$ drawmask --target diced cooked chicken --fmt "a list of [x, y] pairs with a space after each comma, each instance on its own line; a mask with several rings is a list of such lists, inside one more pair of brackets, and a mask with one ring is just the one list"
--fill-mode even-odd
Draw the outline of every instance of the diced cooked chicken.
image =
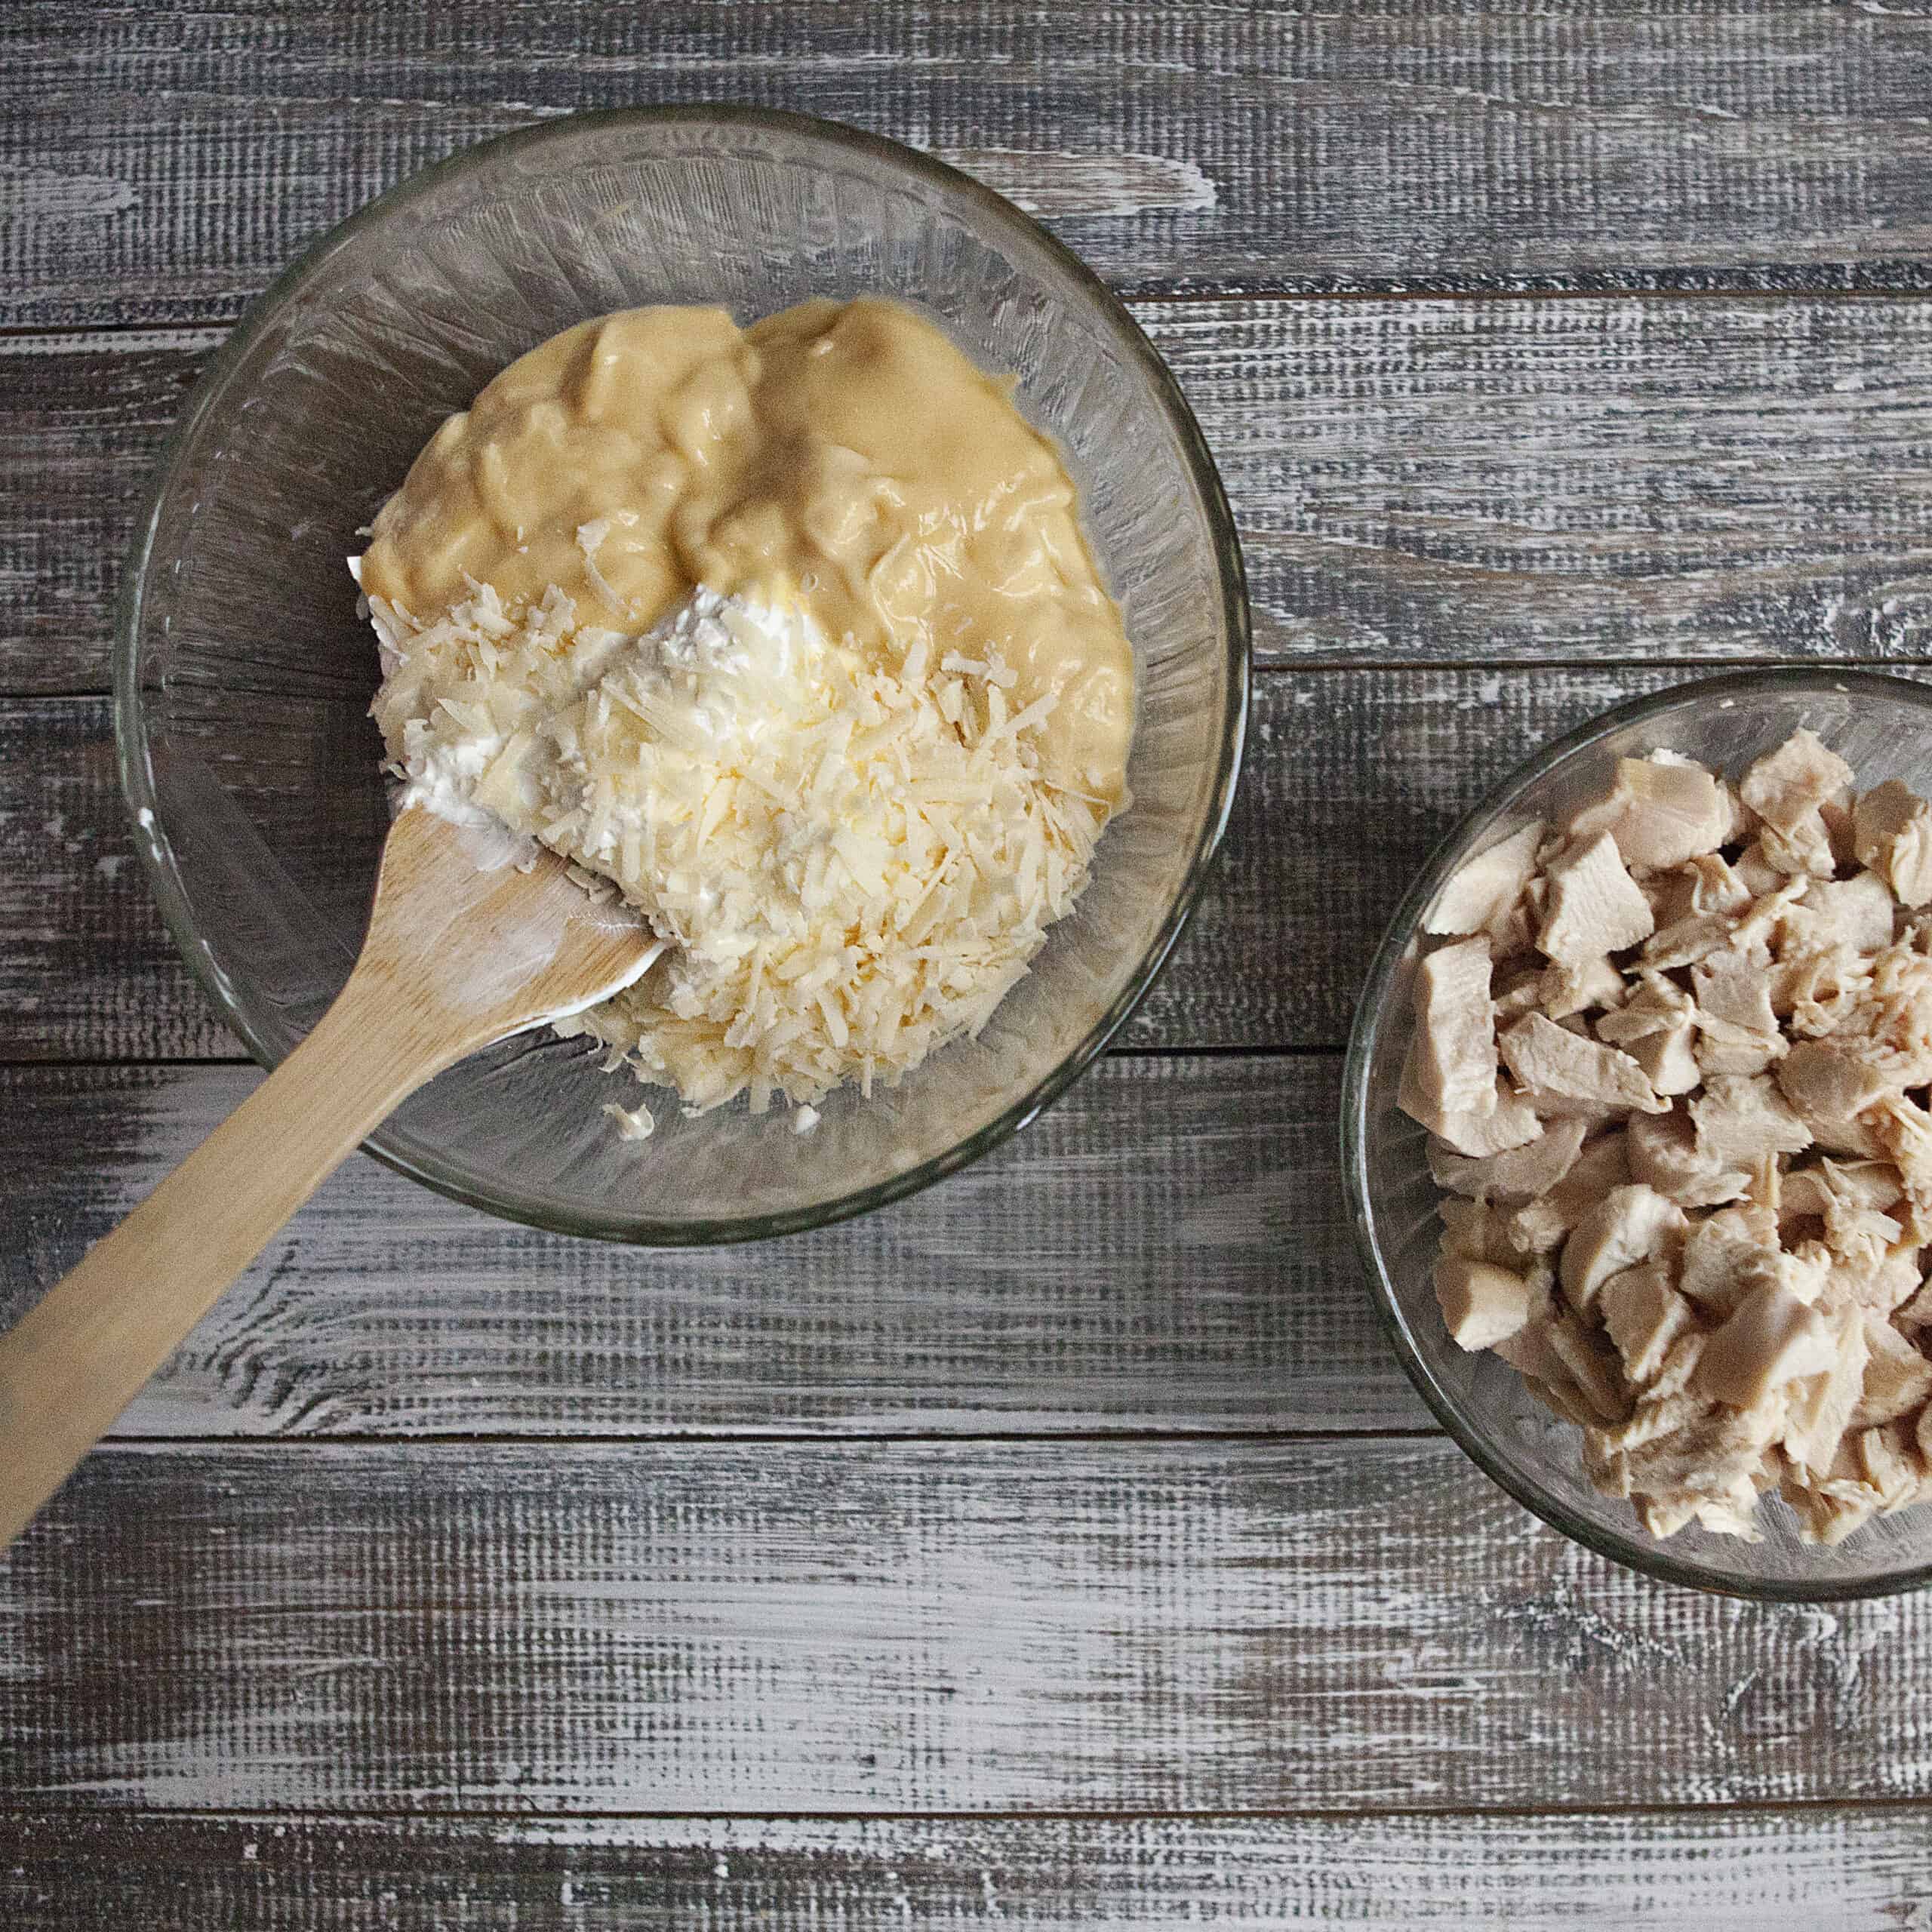
[[1851, 1417], [1850, 1427], [1863, 1428], [1915, 1415], [1932, 1395], [1932, 1363], [1884, 1316], [1867, 1310], [1863, 1312], [1868, 1354], [1860, 1399]]
[[1847, 1128], [1897, 1090], [1891, 1078], [1851, 1041], [1827, 1039], [1795, 1043], [1775, 1071], [1779, 1088], [1798, 1118], [1826, 1145], [1842, 1141], [1845, 1137], [1832, 1131]]
[[1614, 1189], [1577, 1221], [1564, 1246], [1558, 1275], [1566, 1299], [1579, 1313], [1588, 1310], [1599, 1288], [1608, 1278], [1675, 1245], [1686, 1226], [1684, 1213], [1675, 1203], [1641, 1183], [1633, 1183]]
[[1544, 1124], [1531, 1105], [1513, 1094], [1500, 1077], [1492, 1088], [1491, 1106], [1486, 1112], [1444, 1110], [1424, 1091], [1417, 1074], [1418, 1054], [1414, 1044], [1405, 1064], [1397, 1100], [1401, 1109], [1458, 1152], [1475, 1158], [1499, 1153], [1537, 1139]]
[[1713, 1207], [1740, 1198], [1749, 1186], [1750, 1174], [1744, 1167], [1726, 1167], [1713, 1162], [1698, 1150], [1695, 1130], [1687, 1116], [1675, 1112], [1664, 1115], [1632, 1117], [1627, 1134], [1627, 1158], [1631, 1176], [1685, 1208]]
[[1489, 942], [1479, 937], [1446, 946], [1423, 958], [1417, 969], [1414, 983], [1416, 1078], [1421, 1092], [1434, 1107], [1444, 1113], [1484, 1113], [1494, 1110], [1498, 1063], [1491, 995], [1492, 963]]
[[1922, 1278], [1918, 1287], [1900, 1304], [1894, 1314], [1895, 1324], [1903, 1329], [1914, 1330], [1932, 1327], [1932, 1281]]
[[1577, 968], [1641, 942], [1655, 930], [1651, 907], [1624, 866], [1614, 837], [1606, 832], [1577, 850], [1566, 851], [1548, 867], [1549, 899], [1537, 945], [1547, 958]]
[[1702, 1075], [1694, 1049], [1695, 1004], [1681, 989], [1663, 974], [1646, 971], [1641, 975], [1639, 987], [1620, 1007], [1604, 1014], [1595, 1023], [1598, 1038], [1629, 1053], [1661, 1097], [1690, 1092], [1700, 1083]]
[[1816, 879], [1807, 887], [1796, 906], [1786, 914], [1788, 928], [1795, 928], [1810, 949], [1846, 949], [1852, 952], [1878, 952], [1892, 944], [1897, 907], [1885, 881], [1875, 873], [1863, 872], [1847, 880]]
[[1770, 961], [1727, 946], [1693, 968], [1691, 977], [1696, 998], [1696, 1061], [1703, 1075], [1749, 1075], [1763, 1072], [1786, 1052], [1786, 1044], [1770, 1002]]
[[1786, 1424], [1783, 1392], [1776, 1389], [1766, 1399], [1746, 1408], [1715, 1402], [1702, 1405], [1681, 1426], [1622, 1452], [1634, 1490], [1659, 1497], [1728, 1494], [1740, 1481], [1747, 1481], [1761, 1466], [1764, 1456]]
[[1692, 761], [1654, 758], [1619, 759], [1613, 791], [1605, 800], [1581, 817], [1582, 825], [1611, 832], [1626, 866], [1641, 869], [1662, 869], [1717, 851], [1727, 840], [1732, 829], [1732, 804], [1712, 773]]
[[1616, 1352], [1602, 1336], [1569, 1314], [1558, 1312], [1546, 1331], [1548, 1347], [1564, 1366], [1572, 1386], [1579, 1389], [1594, 1415], [1604, 1421], [1619, 1421], [1629, 1413], [1632, 1404]]
[[1515, 1020], [1540, 1008], [1546, 966], [1540, 961], [1520, 962], [1497, 971], [1492, 978], [1493, 1005], [1495, 1022], [1499, 1032]]
[[1829, 878], [1838, 865], [1829, 829], [1820, 812], [1814, 811], [1801, 817], [1789, 830], [1780, 830], [1767, 824], [1761, 827], [1758, 838], [1740, 860], [1740, 871], [1755, 864], [1786, 879]]
[[1614, 1007], [1623, 999], [1626, 989], [1624, 977], [1607, 956], [1579, 965], [1554, 961], [1546, 968], [1540, 982], [1538, 1003], [1548, 1017], [1560, 1021], [1592, 1010]]
[[1672, 1345], [1697, 1324], [1691, 1304], [1672, 1287], [1669, 1264], [1654, 1258], [1626, 1269], [1602, 1282], [1598, 1297], [1605, 1331], [1618, 1351], [1628, 1383], [1640, 1390], [1655, 1380]]
[[1783, 1441], [1785, 1454], [1796, 1469], [1824, 1475], [1861, 1397], [1869, 1346], [1863, 1312], [1848, 1308], [1827, 1316], [1829, 1366], [1798, 1381], [1790, 1392], [1789, 1417]]
[[1533, 1308], [1529, 1284], [1523, 1275], [1493, 1263], [1454, 1254], [1444, 1255], [1435, 1267], [1434, 1286], [1451, 1337], [1465, 1350], [1491, 1349], [1521, 1330], [1528, 1321]]
[[1824, 1371], [1830, 1367], [1830, 1329], [1815, 1309], [1795, 1297], [1778, 1280], [1764, 1282], [1743, 1300], [1706, 1343], [1694, 1383], [1703, 1395], [1740, 1409], [1757, 1404], [1772, 1389], [1797, 1378]]
[[1695, 1126], [1698, 1152], [1715, 1168], [1748, 1167], [1766, 1152], [1796, 1153], [1810, 1144], [1810, 1132], [1787, 1103], [1769, 1076], [1718, 1075], [1707, 1079], [1703, 1092], [1687, 1102], [1690, 1116]]
[[1858, 798], [1854, 814], [1854, 844], [1857, 860], [1882, 879], [1901, 905], [1914, 909], [1932, 900], [1932, 808], [1897, 780], [1884, 782]]
[[1569, 1032], [1540, 1014], [1531, 1014], [1518, 1021], [1502, 1035], [1499, 1045], [1502, 1058], [1520, 1087], [1558, 1101], [1571, 1101], [1609, 1109], [1660, 1113], [1670, 1104], [1658, 1096], [1640, 1066], [1626, 1053]]
[[1505, 928], [1532, 874], [1546, 830], [1544, 822], [1537, 820], [1463, 863], [1446, 883], [1423, 924], [1424, 931], [1438, 936], [1487, 934], [1497, 938]]
[[1825, 746], [1813, 732], [1802, 728], [1774, 751], [1759, 758], [1747, 772], [1739, 789], [1744, 803], [1756, 816], [1778, 832], [1788, 832], [1818, 807], [1853, 784], [1854, 774], [1846, 761]]
[[1754, 897], [1733, 866], [1718, 853], [1714, 852], [1687, 861], [1674, 875], [1683, 885], [1679, 917], [1709, 912], [1740, 912], [1749, 904]]
[[1471, 1159], [1432, 1143], [1429, 1152], [1430, 1171], [1438, 1184], [1457, 1193], [1497, 1201], [1523, 1201], [1538, 1198], [1557, 1185], [1574, 1165], [1583, 1144], [1587, 1124], [1580, 1120], [1552, 1121], [1534, 1140], [1485, 1158]]
[[1766, 1250], [1743, 1211], [1732, 1208], [1690, 1224], [1684, 1241], [1678, 1287], [1709, 1317], [1721, 1321], [1727, 1319], [1742, 1303], [1767, 1284], [1783, 1283], [1782, 1257]]
[[1582, 1428], [1586, 1472], [1658, 1536], [1690, 1524], [1754, 1538], [1759, 1494], [1781, 1489], [1808, 1536], [1835, 1541], [1875, 1514], [1932, 1494], [1932, 913], [1911, 918], [1903, 907], [1932, 903], [1932, 808], [1895, 785], [1854, 798], [1848, 768], [1808, 733], [1754, 764], [1740, 789], [1672, 752], [1620, 762], [1609, 793], [1555, 829], [1527, 826], [1454, 875], [1430, 918], [1432, 932], [1469, 937], [1430, 955], [1417, 977], [1418, 1047], [1404, 1072], [1401, 1104], [1432, 1131], [1431, 1171], [1447, 1189], [1437, 1286], [1447, 1327], [1464, 1347], [1492, 1347], [1544, 1404]]

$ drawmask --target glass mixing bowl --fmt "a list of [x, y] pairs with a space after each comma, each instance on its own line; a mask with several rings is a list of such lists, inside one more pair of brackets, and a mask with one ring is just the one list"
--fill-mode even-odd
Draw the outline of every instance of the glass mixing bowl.
[[[892, 1200], [953, 1171], [1025, 1124], [1091, 1062], [1146, 990], [1183, 929], [1227, 817], [1242, 748], [1248, 672], [1247, 612], [1238, 546], [1214, 464], [1178, 388], [1124, 308], [1078, 260], [1004, 199], [909, 149], [829, 124], [760, 110], [688, 109], [586, 115], [490, 141], [401, 184], [319, 242], [268, 292], [215, 361], [179, 426], [132, 548], [115, 652], [116, 718], [124, 783], [164, 914], [186, 956], [250, 1051], [272, 1066], [296, 1045], [340, 989], [359, 942], [387, 819], [378, 734], [365, 715], [377, 663], [343, 561], [434, 428], [523, 350], [583, 318], [632, 305], [722, 303], [743, 322], [811, 297], [889, 294], [922, 310], [986, 368], [1017, 375], [1019, 405], [1060, 443], [1084, 498], [1089, 533], [1135, 641], [1139, 715], [1128, 776], [1134, 803], [1105, 833], [1086, 893], [978, 1041], [957, 1043], [868, 1103], [841, 1090], [803, 1136], [783, 1109], [754, 1118], [742, 1105], [688, 1121], [668, 1094], [599, 1071], [594, 1049], [538, 1034], [503, 1043], [435, 1080], [370, 1140], [372, 1152], [429, 1186], [497, 1214], [562, 1231], [656, 1244], [709, 1242], [800, 1229]], [[621, 1140], [601, 1109], [650, 1100], [660, 1126], [646, 1143]]]
[[1412, 1032], [1411, 992], [1420, 924], [1449, 875], [1468, 857], [1534, 818], [1559, 819], [1601, 792], [1617, 758], [1668, 747], [1732, 776], [1805, 725], [1851, 764], [1862, 789], [1892, 777], [1932, 795], [1932, 688], [1867, 672], [1806, 669], [1734, 674], [1677, 686], [1622, 706], [1580, 728], [1518, 769], [1444, 841], [1401, 906], [1368, 977], [1353, 1029], [1344, 1078], [1342, 1163], [1352, 1221], [1377, 1307], [1407, 1371], [1443, 1426], [1475, 1462], [1526, 1507], [1591, 1549], [1653, 1576], [1714, 1591], [1768, 1601], [1826, 1600], [1884, 1594], [1932, 1582], [1932, 1504], [1875, 1520], [1832, 1549], [1801, 1543], [1792, 1513], [1774, 1497], [1759, 1504], [1764, 1541], [1754, 1545], [1692, 1527], [1662, 1541], [1643, 1534], [1629, 1504], [1599, 1495], [1583, 1472], [1580, 1431], [1543, 1407], [1515, 1371], [1490, 1352], [1465, 1353], [1450, 1338], [1435, 1297], [1432, 1275], [1439, 1227], [1423, 1131], [1397, 1109], [1397, 1086]]

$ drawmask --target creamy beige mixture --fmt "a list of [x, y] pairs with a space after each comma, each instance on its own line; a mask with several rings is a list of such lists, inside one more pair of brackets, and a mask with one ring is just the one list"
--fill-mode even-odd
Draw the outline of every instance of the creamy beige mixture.
[[518, 360], [437, 433], [378, 518], [358, 574], [384, 648], [385, 682], [374, 707], [411, 800], [502, 823], [614, 882], [672, 944], [659, 969], [583, 1023], [699, 1108], [749, 1091], [755, 1109], [780, 1092], [802, 1106], [844, 1080], [893, 1079], [947, 1039], [981, 1026], [1081, 889], [1100, 830], [1122, 804], [1134, 704], [1131, 648], [1082, 537], [1075, 490], [1054, 448], [937, 328], [891, 303], [808, 303], [740, 331], [721, 310], [629, 311], [571, 329]]
[[764, 605], [800, 604], [831, 640], [851, 639], [879, 668], [897, 670], [920, 645], [931, 670], [948, 655], [1009, 667], [1016, 709], [1051, 692], [1059, 700], [1039, 734], [1041, 772], [1051, 782], [1112, 805], [1121, 801], [1133, 715], [1132, 651], [1080, 530], [1076, 492], [1054, 448], [1012, 405], [1008, 386], [983, 372], [936, 328], [897, 303], [869, 300], [804, 303], [740, 330], [723, 310], [669, 306], [623, 312], [567, 330], [515, 361], [437, 432], [378, 517], [361, 570], [364, 589], [420, 621], [449, 608], [483, 583], [514, 609], [559, 587], [583, 620], [642, 631], [700, 586]]
[[1669, 752], [1620, 761], [1608, 793], [1558, 827], [1530, 823], [1466, 864], [1446, 884], [1425, 926], [1447, 940], [1420, 961], [1401, 1106], [1429, 1130], [1444, 1231], [1435, 1284], [1451, 1333], [1466, 1349], [1492, 1348], [1583, 1433], [1585, 1468], [1600, 1490], [1632, 1500], [1646, 1529], [1666, 1536], [1689, 1523], [1755, 1540], [1758, 1494], [1780, 1491], [1807, 1537], [1835, 1543], [1870, 1518], [1932, 1497], [1932, 808], [1896, 780], [1857, 793], [1849, 766], [1804, 731], [1745, 771], [1737, 785]]

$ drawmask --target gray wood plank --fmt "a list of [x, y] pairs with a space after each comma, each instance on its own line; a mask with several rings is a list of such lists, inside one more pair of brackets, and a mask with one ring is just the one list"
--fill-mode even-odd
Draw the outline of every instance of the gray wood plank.
[[374, 1924], [503, 1929], [562, 1922], [590, 1929], [761, 1926], [774, 1932], [1020, 1924], [1041, 1931], [1233, 1922], [1262, 1931], [1314, 1924], [1389, 1928], [1504, 1924], [1709, 1932], [1828, 1924], [1832, 1932], [1896, 1932], [1932, 1905], [1924, 1856], [1932, 1823], [1920, 1807], [1848, 1806], [1797, 1810], [1583, 1814], [1537, 1817], [746, 1820], [221, 1818], [177, 1814], [0, 1814], [0, 1907], [14, 1932], [204, 1932], [218, 1925], [303, 1932]]
[[1932, 1795], [1921, 1690], [1932, 1664], [1932, 1595], [1821, 1610], [1760, 1607], [1656, 1586], [1585, 1555], [1518, 1509], [1441, 1439], [872, 1444], [167, 1446], [98, 1453], [0, 1564], [0, 1728], [11, 1802], [21, 1807], [635, 1813], [1497, 1810], [1920, 1798]]
[[[1248, 558], [1260, 663], [1580, 662], [1638, 656], [1701, 662], [1786, 654], [1914, 660], [1932, 656], [1932, 303], [1912, 300], [1783, 300], [1709, 297], [1472, 303], [1394, 300], [1142, 303], [1137, 312], [1188, 392], [1222, 467]], [[110, 605], [140, 486], [218, 329], [0, 337], [0, 381], [14, 405], [0, 428], [0, 691], [77, 693], [106, 688]]]
[[[1186, 939], [1122, 1039], [1143, 1048], [1334, 1049], [1344, 1044], [1358, 990], [1386, 921], [1435, 841], [1518, 761], [1570, 727], [1624, 697], [1684, 678], [1684, 669], [1609, 666], [1521, 670], [1310, 671], [1266, 674], [1257, 681], [1246, 771], [1221, 860]], [[117, 786], [105, 700], [0, 701], [0, 809], [20, 831], [29, 860], [0, 872], [0, 1061], [234, 1057], [239, 1051], [161, 928]]]
[[[518, 1230], [441, 1200], [360, 1156], [328, 1181], [121, 1419], [122, 1435], [224, 1437], [451, 1433], [629, 1437], [740, 1432], [805, 1435], [951, 1435], [992, 1432], [1352, 1430], [1429, 1425], [1376, 1324], [1347, 1233], [1337, 1170], [1337, 1066], [1332, 1058], [1112, 1057], [1012, 1144], [914, 1199], [838, 1227], [750, 1247], [657, 1255]], [[1, 1070], [0, 1326], [11, 1321], [237, 1103], [258, 1077], [251, 1069]]]
[[829, 115], [950, 154], [1029, 200], [1105, 274], [1134, 290], [1592, 286], [1629, 277], [1696, 285], [1925, 286], [1932, 241], [1932, 140], [1923, 118], [1926, 20], [1903, 7], [1816, 7], [1783, 0], [1442, 8], [1413, 0], [1341, 13], [1298, 6], [1173, 9], [1152, 0], [1025, 7], [846, 6], [806, 0], [747, 10], [716, 0], [614, 10], [586, 0], [482, 0], [444, 22], [345, 0], [295, 8], [204, 0], [159, 10], [68, 5], [8, 9], [0, 18], [0, 320], [50, 325], [229, 317], [307, 241], [399, 177], [485, 135], [579, 107], [741, 99]]

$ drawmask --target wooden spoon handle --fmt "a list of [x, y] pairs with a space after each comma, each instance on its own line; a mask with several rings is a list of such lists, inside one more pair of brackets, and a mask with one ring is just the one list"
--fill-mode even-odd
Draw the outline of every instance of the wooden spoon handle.
[[292, 1055], [0, 1340], [0, 1549], [13, 1539], [223, 1293], [321, 1183], [408, 1093], [460, 1056], [463, 1045], [428, 1029], [359, 972]]

